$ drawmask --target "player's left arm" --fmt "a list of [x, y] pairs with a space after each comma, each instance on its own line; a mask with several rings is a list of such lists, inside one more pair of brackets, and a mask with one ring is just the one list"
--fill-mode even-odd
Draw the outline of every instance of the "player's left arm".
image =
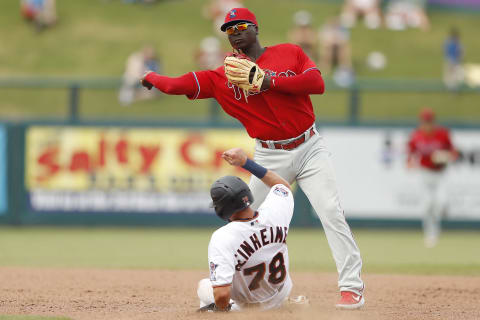
[[453, 144], [451, 140], [450, 133], [447, 129], [446, 132], [446, 136], [445, 141], [446, 139], [446, 144], [447, 148], [450, 153], [450, 161], [452, 162], [456, 161], [459, 155], [458, 151], [456, 149]]
[[300, 47], [294, 46], [293, 54], [295, 54], [297, 63], [296, 69], [297, 75], [285, 77], [274, 77], [266, 76], [266, 77], [262, 86], [262, 90], [270, 89], [271, 90], [289, 94], [301, 95], [318, 94], [323, 94], [325, 90], [325, 86], [323, 78], [320, 71], [315, 64], [304, 52]]
[[208, 248], [208, 257], [210, 272], [210, 280], [212, 285], [215, 304], [206, 307], [207, 310], [220, 311], [230, 311], [230, 306], [231, 286], [235, 270], [235, 259], [233, 254], [234, 250], [229, 246], [228, 235], [218, 229], [212, 236]]
[[414, 133], [412, 133], [408, 142], [407, 149], [407, 167], [409, 168], [413, 168], [417, 165], [416, 152], [416, 148], [415, 137]]
[[[267, 77], [264, 82], [269, 82], [267, 89], [274, 91], [290, 94], [299, 95], [320, 94], [324, 94], [325, 88], [324, 81], [320, 72], [318, 69], [313, 69], [297, 75], [286, 77], [271, 77], [268, 81]], [[262, 91], [267, 90], [262, 87]]]

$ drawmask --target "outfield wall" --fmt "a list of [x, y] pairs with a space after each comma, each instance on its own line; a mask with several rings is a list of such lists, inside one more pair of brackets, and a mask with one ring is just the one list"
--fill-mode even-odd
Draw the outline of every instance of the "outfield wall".
[[0, 216], [3, 216], [7, 214], [8, 207], [7, 190], [7, 135], [7, 131], [6, 126], [0, 124]]
[[[0, 222], [23, 224], [142, 225], [221, 225], [209, 205], [209, 187], [216, 178], [225, 175], [237, 175], [248, 181], [249, 175], [245, 170], [229, 166], [219, 157], [224, 150], [239, 146], [252, 153], [254, 141], [240, 128], [190, 128], [170, 126], [137, 127], [120, 125], [87, 125], [69, 126], [53, 124], [24, 124], [12, 126], [0, 126], [0, 159], [5, 160], [0, 162]], [[323, 127], [319, 129], [332, 154], [343, 206], [348, 220], [356, 225], [375, 226], [418, 226], [425, 207], [422, 182], [417, 171], [405, 167], [408, 128], [336, 127]], [[448, 204], [447, 223], [453, 226], [480, 227], [480, 130], [455, 130], [452, 139], [462, 153], [460, 159], [449, 168], [445, 175], [445, 200]], [[319, 222], [302, 191], [296, 190], [295, 214], [293, 223], [300, 226], [318, 226]], [[10, 160], [7, 171], [7, 155]]]
[[[407, 155], [407, 146], [410, 130], [405, 129], [367, 128], [331, 128], [322, 131], [326, 138], [329, 148], [332, 152], [337, 173], [339, 187], [345, 210], [350, 217], [365, 218], [406, 218], [419, 219], [425, 209], [425, 180], [422, 175], [424, 170], [414, 169], [408, 169], [406, 165]], [[461, 157], [442, 174], [442, 182], [439, 187], [443, 192], [443, 197], [448, 209], [447, 214], [451, 220], [480, 220], [480, 132], [469, 130], [453, 131], [452, 136], [453, 143], [460, 152]]]

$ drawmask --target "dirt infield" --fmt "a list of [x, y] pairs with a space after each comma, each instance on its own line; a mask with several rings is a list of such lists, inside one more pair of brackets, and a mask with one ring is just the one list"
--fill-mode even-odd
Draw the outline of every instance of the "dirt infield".
[[32, 268], [0, 268], [0, 314], [23, 314], [51, 316], [65, 316], [75, 319], [217, 319], [244, 319], [248, 317], [252, 319], [340, 319], [344, 320], [377, 319], [480, 319], [480, 277], [417, 276], [395, 275], [367, 275], [363, 277], [367, 285], [365, 306], [362, 310], [352, 311], [337, 311], [334, 307], [338, 294], [336, 287], [336, 275], [321, 273], [292, 273], [294, 285], [293, 294], [306, 294], [311, 302], [309, 307], [286, 307], [280, 310], [265, 312], [248, 311], [242, 314], [198, 314], [194, 312], [198, 305], [195, 289], [197, 281], [207, 276], [206, 272], [192, 271], [136, 270], [64, 269]]

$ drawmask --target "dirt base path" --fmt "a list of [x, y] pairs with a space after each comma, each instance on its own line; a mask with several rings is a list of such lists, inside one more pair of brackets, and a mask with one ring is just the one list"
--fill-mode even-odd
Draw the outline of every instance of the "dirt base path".
[[[36, 268], [10, 268], [0, 268], [0, 315], [7, 314], [65, 316], [75, 319], [93, 320], [98, 319], [146, 319], [226, 319], [226, 314], [198, 314], [194, 312], [198, 306], [196, 287], [198, 280], [207, 276], [206, 272], [192, 271], [136, 270], [64, 269]], [[367, 275], [363, 277], [367, 285], [365, 296], [366, 304], [362, 310], [352, 311], [343, 311], [335, 310], [334, 305], [338, 297], [335, 274], [315, 273], [295, 273], [291, 275], [294, 283], [293, 295], [304, 294], [310, 298], [310, 307], [289, 306], [282, 309], [268, 312], [246, 311], [251, 314], [251, 319], [356, 319], [456, 319], [480, 319], [480, 277], [417, 276], [395, 275]], [[245, 314], [230, 313], [228, 319], [246, 319]]]

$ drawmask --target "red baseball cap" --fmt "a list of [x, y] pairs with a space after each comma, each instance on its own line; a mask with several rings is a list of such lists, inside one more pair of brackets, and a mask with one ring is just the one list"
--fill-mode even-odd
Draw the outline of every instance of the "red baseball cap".
[[429, 108], [426, 108], [422, 109], [419, 116], [420, 120], [427, 122], [433, 122], [435, 118], [435, 114], [433, 110]]
[[224, 23], [221, 27], [221, 31], [225, 32], [227, 27], [234, 25], [240, 22], [249, 22], [254, 24], [258, 27], [258, 24], [255, 16], [251, 11], [246, 8], [232, 8], [227, 14], [225, 18]]

